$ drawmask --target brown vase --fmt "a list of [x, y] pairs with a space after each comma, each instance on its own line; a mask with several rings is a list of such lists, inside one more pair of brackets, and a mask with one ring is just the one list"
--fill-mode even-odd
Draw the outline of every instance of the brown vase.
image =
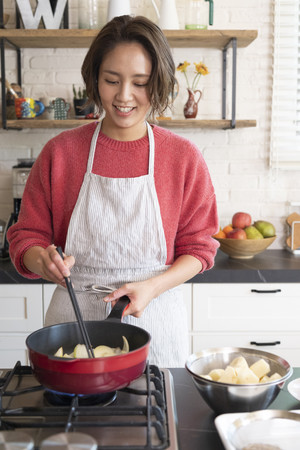
[[198, 108], [198, 104], [201, 98], [202, 94], [203, 93], [199, 90], [192, 91], [192, 90], [188, 88], [188, 99], [184, 107], [184, 114], [185, 118], [194, 118], [197, 116]]

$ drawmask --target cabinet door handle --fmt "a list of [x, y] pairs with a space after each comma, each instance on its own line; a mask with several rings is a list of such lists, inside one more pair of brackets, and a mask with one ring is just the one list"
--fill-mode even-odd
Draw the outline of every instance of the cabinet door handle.
[[281, 343], [280, 341], [266, 342], [261, 342], [251, 341], [250, 343], [251, 345], [262, 346], [271, 346], [280, 345]]
[[265, 293], [276, 293], [281, 292], [281, 289], [267, 290], [251, 289], [251, 292], [260, 293], [264, 294]]

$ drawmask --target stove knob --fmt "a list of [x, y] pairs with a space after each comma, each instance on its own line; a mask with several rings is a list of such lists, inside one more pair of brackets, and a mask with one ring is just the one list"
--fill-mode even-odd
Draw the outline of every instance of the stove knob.
[[60, 450], [97, 450], [98, 445], [96, 441], [90, 436], [83, 433], [72, 432], [68, 433], [61, 433], [53, 435], [49, 437], [41, 443], [40, 450], [55, 450], [56, 446]]
[[14, 430], [10, 430], [8, 431], [1, 431], [0, 434], [0, 449], [11, 450], [18, 448], [18, 450], [32, 450], [34, 446], [34, 442], [30, 436], [28, 434]]

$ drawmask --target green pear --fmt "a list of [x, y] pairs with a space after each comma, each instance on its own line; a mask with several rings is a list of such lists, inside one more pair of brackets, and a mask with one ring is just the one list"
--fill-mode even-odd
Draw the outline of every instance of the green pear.
[[266, 221], [260, 220], [255, 222], [254, 221], [254, 225], [257, 230], [262, 234], [264, 238], [272, 237], [275, 236], [276, 232], [275, 228], [272, 223]]
[[244, 229], [246, 233], [247, 237], [247, 239], [263, 239], [263, 236], [255, 226], [251, 225]]

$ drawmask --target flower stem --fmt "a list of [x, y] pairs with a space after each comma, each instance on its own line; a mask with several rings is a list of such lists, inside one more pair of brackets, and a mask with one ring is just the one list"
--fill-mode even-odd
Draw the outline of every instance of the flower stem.
[[198, 72], [194, 79], [192, 87], [192, 90], [195, 90], [197, 86], [201, 76], [200, 72], [199, 74]]
[[182, 73], [184, 73], [186, 80], [188, 88], [190, 88], [190, 87], [187, 75], [185, 71]]

